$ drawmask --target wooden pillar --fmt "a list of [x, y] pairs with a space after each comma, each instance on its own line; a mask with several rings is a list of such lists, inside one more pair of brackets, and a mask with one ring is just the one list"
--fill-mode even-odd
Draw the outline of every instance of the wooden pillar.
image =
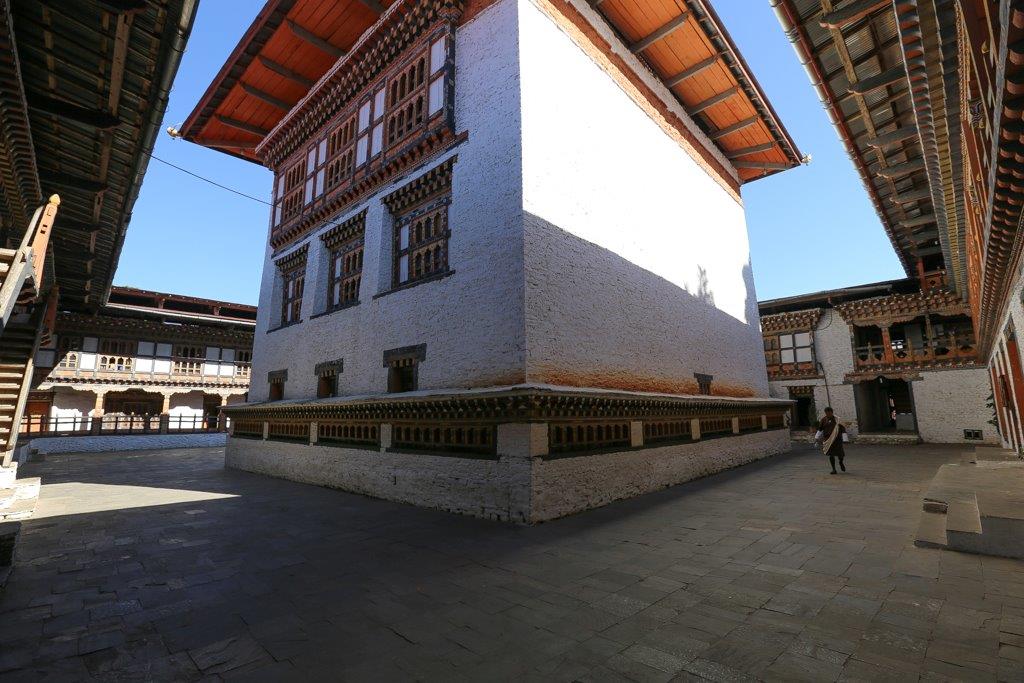
[[170, 406], [170, 400], [171, 394], [164, 394], [163, 397], [161, 413], [164, 414], [169, 414]]
[[92, 414], [95, 417], [101, 417], [104, 413], [104, 404], [106, 392], [104, 391], [96, 391], [96, 396], [94, 408]]
[[890, 329], [890, 325], [880, 326], [882, 335], [883, 353], [883, 359], [885, 363], [895, 363], [895, 358], [893, 353]]

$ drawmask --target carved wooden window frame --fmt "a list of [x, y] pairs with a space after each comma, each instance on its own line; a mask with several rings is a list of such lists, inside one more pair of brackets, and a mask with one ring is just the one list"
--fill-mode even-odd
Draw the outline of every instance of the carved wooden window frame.
[[359, 304], [364, 251], [366, 209], [360, 212], [332, 229], [321, 237], [328, 252], [327, 304], [326, 313]]

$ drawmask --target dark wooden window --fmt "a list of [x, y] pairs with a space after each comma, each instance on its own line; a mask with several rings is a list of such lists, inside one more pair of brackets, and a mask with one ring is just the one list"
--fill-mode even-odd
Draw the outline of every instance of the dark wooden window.
[[414, 346], [404, 347], [385, 351], [383, 355], [384, 365], [388, 370], [388, 385], [387, 389], [389, 393], [395, 393], [413, 391], [418, 390], [418, 366], [426, 357], [426, 348], [424, 344]]
[[289, 325], [300, 321], [302, 300], [304, 287], [304, 279], [305, 264], [295, 267], [282, 272], [283, 286], [281, 325]]
[[388, 393], [394, 393], [416, 391], [418, 386], [417, 369], [415, 364], [410, 365], [390, 367], [388, 375]]
[[335, 309], [350, 305], [358, 302], [363, 262], [363, 237], [361, 233], [359, 236], [337, 246], [331, 250], [330, 259], [329, 292], [329, 309]]
[[451, 195], [446, 193], [443, 197], [436, 197], [409, 209], [396, 219], [394, 234], [394, 262], [393, 283], [395, 287], [425, 279], [448, 270], [448, 241], [450, 234], [448, 223], [448, 208]]
[[284, 386], [287, 379], [287, 369], [272, 371], [268, 373], [269, 392], [268, 399], [272, 401], [282, 400], [284, 396]]
[[337, 374], [322, 375], [318, 379], [317, 394], [317, 398], [324, 398], [337, 396]]

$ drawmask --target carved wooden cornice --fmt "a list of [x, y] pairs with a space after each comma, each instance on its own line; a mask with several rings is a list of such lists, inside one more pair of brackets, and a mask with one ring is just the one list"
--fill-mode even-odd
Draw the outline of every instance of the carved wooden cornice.
[[763, 334], [781, 334], [800, 331], [814, 331], [823, 313], [823, 308], [816, 308], [803, 310], [766, 315], [760, 317]]
[[210, 389], [214, 390], [235, 389], [240, 393], [245, 393], [249, 387], [249, 382], [239, 382], [193, 381], [186, 379], [144, 379], [127, 377], [123, 378], [100, 377], [96, 378], [89, 377], [61, 376], [56, 375], [52, 372], [40, 384], [41, 388], [50, 385], [67, 385], [85, 391], [92, 391], [96, 385], [140, 386], [151, 387], [174, 387], [198, 390]]
[[252, 347], [254, 337], [252, 327], [226, 327], [222, 326], [226, 321], [218, 325], [207, 326], [195, 324], [167, 325], [161, 321], [138, 318], [96, 315], [62, 312], [57, 315], [56, 329], [57, 335], [71, 335], [128, 338], [150, 341], [206, 343], [226, 344], [247, 349]]
[[284, 272], [297, 268], [304, 267], [307, 261], [309, 244], [304, 244], [299, 248], [285, 256], [280, 258], [275, 261], [275, 265], [279, 271]]
[[328, 249], [332, 248], [357, 237], [364, 233], [365, 229], [365, 221], [368, 209], [364, 209], [359, 212], [322, 235], [320, 238]]
[[816, 368], [806, 369], [778, 370], [769, 366], [768, 373], [769, 380], [774, 381], [782, 381], [794, 379], [816, 379], [824, 377]]
[[955, 293], [944, 290], [907, 294], [894, 294], [886, 296], [845, 302], [834, 305], [835, 309], [847, 323], [858, 325], [867, 325], [890, 326], [897, 323], [905, 322], [926, 314], [934, 314], [946, 316], [969, 315], [967, 304]]
[[264, 139], [256, 149], [256, 153], [270, 168], [275, 168], [339, 111], [346, 106], [405, 50], [421, 36], [443, 25], [453, 26], [461, 15], [464, 5], [463, 0], [397, 0], [384, 14], [357, 42], [348, 53], [337, 62], [293, 109]]
[[272, 231], [270, 241], [272, 248], [279, 250], [321, 226], [333, 216], [369, 196], [383, 185], [417, 165], [439, 155], [468, 138], [466, 133], [455, 135], [443, 120], [438, 126], [426, 131], [419, 137], [413, 140], [399, 152], [388, 157], [385, 162], [343, 189], [330, 191], [325, 199], [297, 219], [283, 225]]
[[971, 360], [964, 359], [955, 361], [900, 364], [891, 364], [857, 370], [845, 374], [844, 379], [845, 383], [857, 383], [867, 381], [874, 381], [881, 377], [889, 379], [899, 379], [910, 382], [922, 379], [921, 373], [925, 372], [970, 369], [985, 368], [985, 365]]
[[452, 172], [454, 164], [457, 159], [457, 155], [451, 157], [412, 181], [384, 197], [380, 200], [385, 204], [393, 215], [401, 214], [407, 209], [420, 203], [426, 199], [447, 190], [451, 187]]
[[791, 402], [779, 399], [728, 399], [709, 397], [623, 395], [613, 393], [580, 393], [564, 390], [514, 387], [493, 392], [429, 395], [401, 398], [394, 396], [368, 397], [346, 400], [332, 399], [225, 406], [225, 412], [235, 419], [290, 420], [434, 421], [457, 422], [544, 422], [554, 420], [583, 420], [634, 419], [783, 414], [789, 410]]

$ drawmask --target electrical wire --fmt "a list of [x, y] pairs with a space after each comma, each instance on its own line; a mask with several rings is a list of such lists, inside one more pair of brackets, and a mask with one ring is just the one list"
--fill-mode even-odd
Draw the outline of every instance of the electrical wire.
[[167, 161], [147, 152], [147, 154], [150, 158], [217, 187], [268, 206], [271, 206], [271, 203], [229, 187], [193, 172], [187, 169]]

